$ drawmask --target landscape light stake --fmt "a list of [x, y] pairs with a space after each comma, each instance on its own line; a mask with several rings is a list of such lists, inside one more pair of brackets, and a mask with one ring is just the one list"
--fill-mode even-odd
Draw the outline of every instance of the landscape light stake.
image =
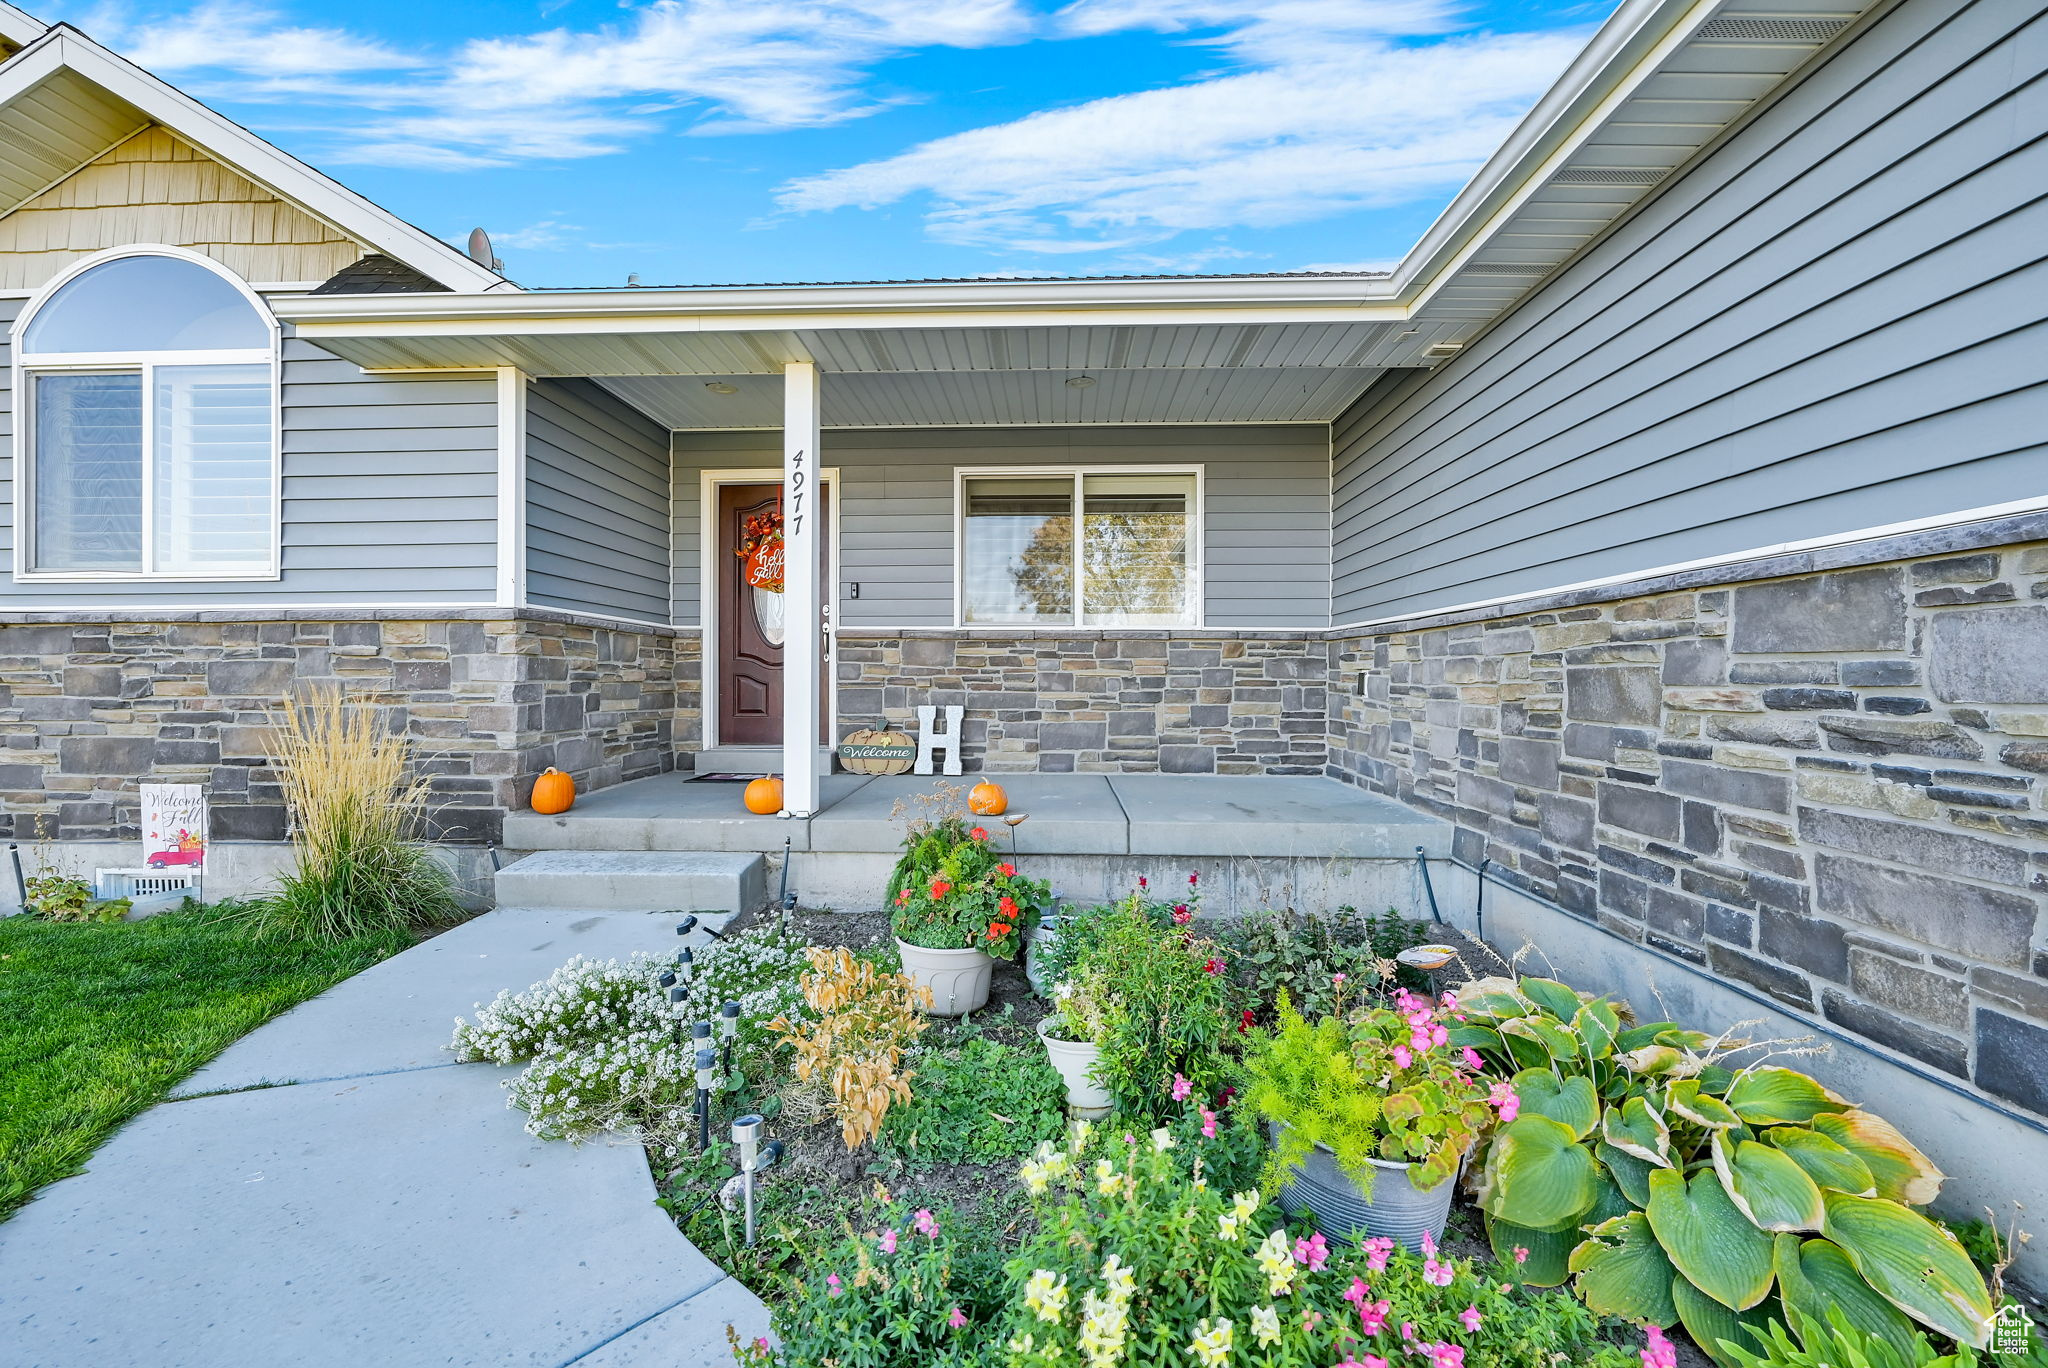
[[687, 987], [676, 983], [673, 974], [666, 973], [660, 977], [668, 982], [663, 986], [668, 986], [668, 997], [676, 1024], [676, 1038], [679, 1046], [684, 1042], [683, 1022], [688, 993]]
[[726, 1001], [721, 1010], [720, 1032], [723, 1042], [723, 1062], [721, 1072], [729, 1078], [732, 1070], [732, 1054], [736, 1041], [740, 1015], [740, 1004], [736, 1001]]
[[695, 1058], [697, 1086], [696, 1099], [699, 1127], [699, 1153], [708, 1150], [709, 1139], [710, 1087], [716, 1073], [717, 1053], [714, 1048], [706, 1047], [698, 1050]]
[[783, 1142], [779, 1140], [770, 1141], [765, 1147], [760, 1144], [760, 1133], [765, 1120], [760, 1114], [750, 1113], [733, 1119], [731, 1138], [739, 1150], [738, 1166], [742, 1177], [745, 1220], [745, 1244], [750, 1247], [756, 1243], [755, 1187], [756, 1175], [774, 1166], [783, 1154]]
[[696, 930], [701, 929], [708, 935], [721, 940], [727, 939], [724, 933], [717, 929], [709, 926], [700, 926], [698, 914], [692, 913], [685, 916], [684, 920], [676, 926], [676, 933], [680, 936], [685, 936]]
[[786, 912], [794, 909], [795, 903], [794, 898], [789, 891], [790, 864], [792, 848], [792, 838], [786, 835], [784, 846], [784, 857], [780, 874], [779, 888], [776, 905], [780, 911]]

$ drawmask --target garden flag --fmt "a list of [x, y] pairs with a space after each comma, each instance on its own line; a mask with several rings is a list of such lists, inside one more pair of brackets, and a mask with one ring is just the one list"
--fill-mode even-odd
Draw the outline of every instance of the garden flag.
[[200, 784], [141, 785], [143, 844], [143, 863], [152, 870], [183, 866], [197, 872], [203, 867], [206, 824], [204, 789]]

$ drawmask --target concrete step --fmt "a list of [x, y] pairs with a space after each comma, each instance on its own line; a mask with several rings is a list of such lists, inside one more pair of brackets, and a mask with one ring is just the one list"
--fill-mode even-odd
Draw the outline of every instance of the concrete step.
[[611, 911], [648, 911], [669, 910], [741, 913], [762, 906], [768, 897], [766, 863], [762, 854], [745, 852], [672, 851], [547, 850], [530, 855], [500, 870], [495, 877], [496, 903], [501, 907]]
[[[695, 773], [781, 774], [784, 770], [781, 746], [730, 745], [711, 747], [694, 753], [692, 764]], [[821, 773], [832, 772], [832, 748], [821, 746], [818, 751]]]

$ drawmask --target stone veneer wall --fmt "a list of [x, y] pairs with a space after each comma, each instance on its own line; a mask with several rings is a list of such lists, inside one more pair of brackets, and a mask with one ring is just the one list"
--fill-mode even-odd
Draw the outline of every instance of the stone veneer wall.
[[[2039, 1113], [2048, 1113], [2048, 936], [2042, 916], [2048, 857], [2048, 544], [2037, 541], [1857, 566], [1838, 553], [1832, 572], [1731, 583], [1342, 640], [1332, 671], [1332, 772], [1456, 822], [1456, 853], [1528, 892]], [[1813, 556], [1758, 571], [1814, 568]]]
[[284, 619], [258, 611], [205, 613], [177, 621], [71, 615], [65, 622], [25, 621], [0, 628], [0, 835], [20, 840], [139, 840], [139, 782], [206, 783], [212, 840], [279, 840], [287, 819], [268, 761], [265, 714], [297, 688], [336, 684], [385, 708], [412, 739], [414, 764], [432, 779], [431, 838], [448, 842], [496, 843], [505, 811], [525, 805], [534, 776], [549, 765], [572, 772], [585, 790], [673, 769], [678, 746], [693, 746], [702, 725], [695, 635], [590, 624], [562, 614], [485, 610], [424, 619], [355, 611]]
[[1326, 762], [1328, 642], [1323, 632], [1278, 632], [1255, 636], [1208, 632], [1081, 630], [1049, 635], [967, 629], [890, 632], [844, 631], [837, 638], [838, 707], [841, 732], [882, 719], [915, 730], [918, 704], [965, 706], [965, 769], [998, 772], [1143, 772], [1243, 774], [1321, 774]]

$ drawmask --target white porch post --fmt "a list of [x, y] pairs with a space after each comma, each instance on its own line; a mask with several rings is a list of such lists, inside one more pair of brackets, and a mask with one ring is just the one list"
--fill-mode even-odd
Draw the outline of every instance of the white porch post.
[[793, 816], [808, 817], [819, 809], [818, 757], [823, 623], [820, 602], [821, 547], [826, 530], [820, 494], [820, 380], [814, 362], [791, 362], [784, 365], [784, 580], [783, 723], [784, 807]]

